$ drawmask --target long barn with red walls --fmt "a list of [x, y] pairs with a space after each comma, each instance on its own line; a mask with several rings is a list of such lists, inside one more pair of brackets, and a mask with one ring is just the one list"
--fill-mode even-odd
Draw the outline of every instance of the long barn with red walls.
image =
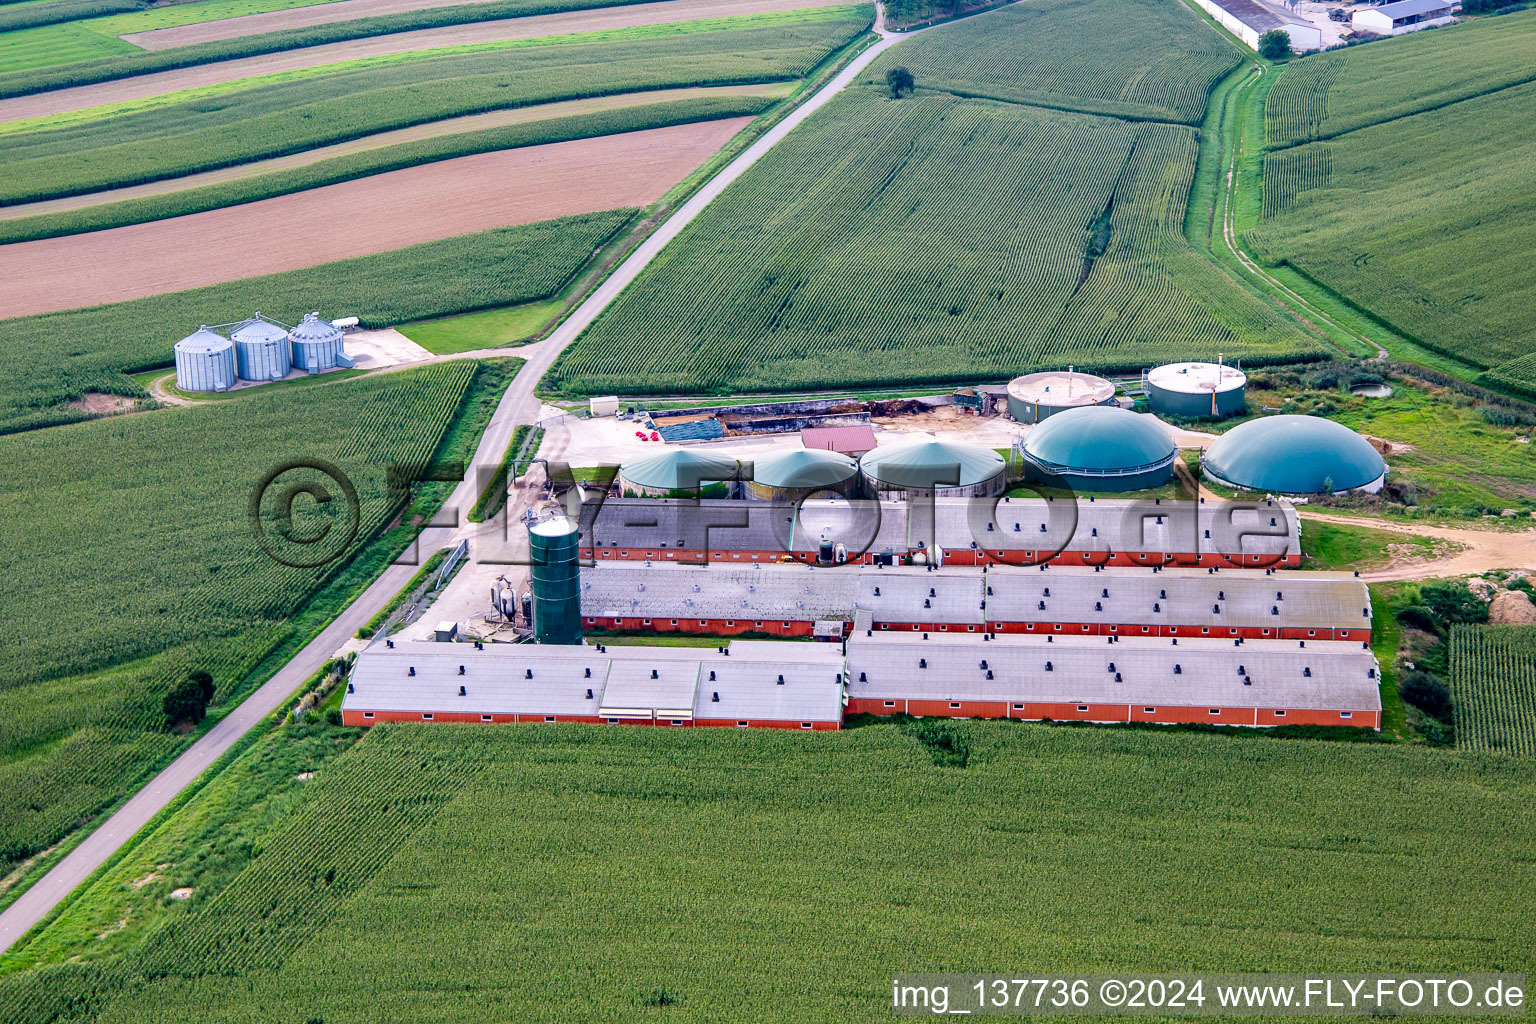
[[590, 564], [633, 561], [742, 564], [815, 560], [824, 542], [840, 546], [849, 561], [868, 565], [911, 557], [952, 565], [1052, 565], [1138, 567], [1170, 565], [1248, 569], [1297, 568], [1300, 564], [1299, 521], [1291, 503], [1269, 500], [1246, 502], [1009, 499], [1005, 498], [943, 498], [911, 501], [819, 500], [801, 503], [718, 500], [612, 498], [584, 505], [580, 517], [582, 559]]
[[989, 641], [949, 634], [884, 634], [872, 631], [851, 637], [847, 645], [848, 713], [1097, 722], [1202, 723], [1232, 726], [1331, 725], [1380, 729], [1379, 664], [1369, 650], [1351, 644], [1264, 640], [1236, 644], [1213, 640], [1064, 637], [1060, 639], [999, 635]]
[[1093, 570], [1080, 568], [956, 567], [930, 568], [759, 564], [753, 567], [630, 563], [589, 567], [581, 573], [582, 626], [592, 631], [684, 632], [725, 636], [749, 633], [788, 637], [823, 635], [842, 635], [863, 611], [874, 628], [884, 631], [984, 632], [1065, 635], [1341, 640], [1362, 643], [1371, 639], [1371, 602], [1363, 582], [1338, 574], [1279, 572], [1271, 574], [1217, 573], [1196, 569]]

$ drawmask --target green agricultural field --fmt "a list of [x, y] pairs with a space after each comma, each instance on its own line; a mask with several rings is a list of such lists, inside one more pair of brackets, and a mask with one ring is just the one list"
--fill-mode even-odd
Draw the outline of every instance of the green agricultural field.
[[[825, 735], [572, 727], [379, 727], [346, 753], [326, 759], [299, 799], [284, 798], [282, 822], [260, 815], [259, 852], [234, 879], [214, 878], [179, 911], [153, 910], [144, 939], [123, 955], [39, 968], [0, 980], [0, 1017], [19, 1024], [47, 1021], [66, 1006], [71, 1024], [202, 1020], [451, 1022], [495, 1020], [888, 1021], [891, 973], [1047, 962], [1089, 971], [1183, 968], [1418, 972], [1492, 969], [1531, 973], [1536, 909], [1516, 897], [1536, 834], [1536, 780], [1523, 762], [1453, 751], [1176, 732], [967, 722], [921, 734], [882, 724]], [[78, 928], [114, 901], [134, 921], [125, 874], [66, 912]], [[70, 954], [69, 935], [44, 933], [39, 943], [53, 958]], [[173, 818], [145, 848], [176, 850]], [[182, 835], [197, 836], [194, 800]]]
[[635, 211], [618, 210], [469, 235], [316, 267], [90, 309], [0, 321], [0, 434], [80, 419], [87, 415], [65, 405], [90, 390], [142, 396], [143, 388], [123, 373], [169, 363], [174, 342], [203, 323], [231, 322], [259, 309], [290, 324], [321, 301], [332, 315], [356, 315], [372, 327], [528, 302], [557, 294], [601, 246], [630, 221]]
[[392, 129], [473, 113], [592, 96], [666, 88], [799, 79], [869, 26], [869, 7], [832, 8], [773, 27], [674, 32], [593, 43], [527, 45], [378, 66], [245, 90], [213, 101], [195, 101], [58, 129], [10, 136], [0, 154], [0, 201], [17, 202], [83, 193], [187, 174], [305, 150]]
[[[1264, 219], [1246, 235], [1256, 255], [1269, 264], [1287, 264], [1389, 324], [1397, 332], [1432, 350], [1484, 369], [1532, 354], [1536, 335], [1536, 139], [1529, 127], [1536, 122], [1536, 81], [1299, 147], [1270, 152], [1264, 160]], [[1367, 55], [1377, 43], [1355, 49]]]
[[256, 166], [246, 168], [254, 173], [213, 184], [177, 189], [172, 181], [167, 192], [28, 217], [0, 221], [0, 244], [119, 227], [251, 202], [417, 165], [486, 152], [639, 131], [680, 124], [760, 114], [779, 101], [772, 95], [710, 95], [703, 89], [697, 96], [654, 103], [643, 102], [650, 92], [630, 97], [641, 102], [609, 110], [549, 116], [483, 130], [460, 132], [365, 148], [293, 168], [257, 172]]
[[[7, 588], [0, 601], [6, 628], [0, 642], [0, 872], [58, 841], [100, 809], [113, 803], [185, 743], [168, 729], [160, 704], [170, 684], [199, 669], [215, 677], [215, 707], [224, 711], [250, 687], [252, 671], [279, 647], [301, 641], [378, 569], [386, 553], [375, 539], [408, 502], [407, 491], [389, 484], [389, 470], [465, 460], [515, 366], [459, 361], [305, 389], [254, 390], [239, 400], [126, 416], [0, 438], [0, 571], [28, 585]], [[254, 491], [269, 471], [292, 460], [319, 458], [340, 468], [358, 492], [354, 532], [337, 559], [314, 569], [275, 562], [254, 536], [249, 510]], [[281, 475], [279, 487], [316, 479], [337, 500], [295, 502], [293, 533], [313, 537], [329, 526], [344, 541], [350, 518], [337, 482], [308, 469]], [[279, 526], [270, 491], [261, 511], [269, 535]], [[335, 591], [312, 606], [305, 604], [324, 586]], [[396, 551], [405, 539], [393, 535], [382, 546]]]
[[[1536, 46], [1536, 9], [1493, 18], [1478, 19], [1450, 29], [1441, 28], [1312, 56], [1286, 65], [1269, 95], [1265, 107], [1267, 143], [1272, 146], [1286, 146], [1314, 139], [1325, 138], [1536, 80], [1531, 54]], [[1415, 135], [1411, 126], [1401, 126], [1403, 135]]]
[[1196, 18], [1177, 0], [1031, 0], [915, 38], [886, 63], [899, 63], [913, 72], [918, 86], [974, 96], [1128, 117], [1198, 124], [1205, 111], [1207, 98], [1216, 81], [1237, 65], [1241, 53], [1218, 32]]
[[137, 47], [111, 36], [102, 36], [74, 22], [13, 30], [0, 34], [0, 74], [25, 71], [58, 63], [85, 61], [121, 54], [141, 52]]
[[997, 378], [1067, 362], [1100, 370], [1138, 369], [1153, 362], [1223, 353], [1253, 362], [1314, 356], [1318, 347], [1190, 248], [1179, 231], [1198, 144], [1193, 129], [1128, 121], [926, 92], [895, 102], [868, 84], [841, 95], [760, 161], [674, 241], [558, 362], [548, 383], [571, 393], [699, 392], [728, 389], [765, 390]]
[[1536, 397], [1536, 351], [1491, 368], [1486, 375], [1487, 380], [1499, 386]]
[[1457, 625], [1452, 632], [1450, 661], [1457, 748], [1466, 750], [1497, 751], [1536, 757], [1536, 627]]

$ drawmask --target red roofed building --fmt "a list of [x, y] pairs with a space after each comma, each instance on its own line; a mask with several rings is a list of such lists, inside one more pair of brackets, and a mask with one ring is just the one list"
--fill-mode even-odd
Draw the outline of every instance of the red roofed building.
[[873, 428], [865, 423], [858, 425], [808, 428], [803, 428], [800, 432], [803, 448], [833, 451], [856, 457], [861, 456], [876, 447]]

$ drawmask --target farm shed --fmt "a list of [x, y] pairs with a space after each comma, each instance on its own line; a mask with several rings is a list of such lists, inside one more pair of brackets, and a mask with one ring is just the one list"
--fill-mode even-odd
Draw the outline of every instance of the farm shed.
[[810, 637], [817, 621], [834, 621], [849, 629], [857, 620], [874, 629], [1092, 636], [1112, 635], [1370, 641], [1372, 605], [1365, 585], [1358, 580], [1324, 574], [1212, 574], [1204, 570], [1054, 568], [1045, 574], [1006, 567], [893, 568], [717, 565], [711, 567], [604, 563], [581, 573], [581, 610], [584, 629], [732, 635], [746, 633]]
[[388, 721], [425, 721], [458, 723], [571, 722], [673, 726], [707, 725], [823, 730], [840, 728], [842, 708], [842, 655], [833, 645], [788, 645], [736, 640], [723, 650], [614, 646], [488, 645], [481, 651], [468, 644], [401, 643], [392, 649], [375, 643], [359, 654], [342, 703], [343, 721], [352, 726]]
[[1268, 31], [1277, 29], [1289, 33], [1292, 50], [1299, 52], [1319, 49], [1322, 44], [1321, 31], [1304, 19], [1281, 8], [1256, 0], [1194, 0], [1197, 4], [1215, 20], [1249, 47], [1257, 51], [1260, 37]]
[[856, 496], [859, 489], [858, 463], [851, 457], [832, 451], [816, 449], [800, 449], [766, 455], [754, 461], [750, 478], [744, 484], [745, 495], [752, 500], [793, 500], [816, 493], [831, 491], [850, 497]]
[[1205, 475], [1219, 483], [1245, 490], [1296, 495], [1358, 491], [1373, 493], [1382, 489], [1387, 468], [1380, 454], [1363, 437], [1343, 425], [1318, 416], [1278, 415], [1248, 421], [1235, 427], [1213, 442], [1201, 461]]
[[1029, 475], [1051, 486], [1065, 485], [1078, 492], [1114, 492], [1158, 487], [1171, 480], [1177, 450], [1169, 434], [1153, 419], [1113, 406], [1088, 406], [1062, 411], [1030, 430], [1022, 445]]
[[1000, 635], [987, 642], [968, 635], [855, 633], [847, 642], [848, 713], [1103, 722], [1203, 723], [1236, 726], [1336, 725], [1380, 729], [1379, 667], [1372, 652], [1357, 645], [1260, 640], [1234, 644], [1229, 641], [1127, 638], [1112, 643], [1100, 638], [1058, 638], [1047, 644], [1037, 638]]
[[1159, 366], [1145, 373], [1145, 385], [1149, 408], [1153, 413], [1188, 418], [1202, 418], [1217, 419], [1240, 414], [1246, 409], [1246, 375], [1236, 367], [1202, 362], [1185, 362]]
[[182, 390], [198, 392], [224, 391], [236, 382], [236, 359], [232, 342], [207, 326], [201, 326], [197, 332], [177, 342], [174, 347], [177, 386]]
[[813, 561], [824, 539], [845, 545], [850, 562], [867, 564], [919, 555], [930, 561], [937, 554], [948, 564], [1037, 564], [1101, 566], [1297, 567], [1300, 563], [1299, 526], [1293, 505], [1275, 500], [1198, 504], [1186, 501], [1103, 499], [1071, 502], [1005, 498], [994, 503], [942, 498], [930, 502], [811, 500], [803, 503], [654, 499], [614, 499], [586, 504], [581, 511], [581, 556], [584, 561], [740, 562]]
[[859, 465], [870, 493], [970, 497], [1002, 494], [1008, 487], [1005, 461], [996, 451], [974, 444], [936, 440], [925, 440], [879, 446], [861, 457]]
[[1454, 22], [1453, 3], [1448, 0], [1399, 0], [1397, 2], [1356, 10], [1351, 16], [1351, 27], [1357, 31], [1370, 32], [1379, 35], [1396, 35]]
[[1013, 379], [1007, 386], [1007, 403], [1011, 418], [1022, 423], [1037, 423], [1065, 409], [1098, 405], [1111, 405], [1115, 403], [1115, 387], [1109, 380], [1070, 369], [1064, 373], [1052, 371], [1029, 374]]
[[876, 445], [872, 426], [866, 424], [848, 426], [810, 427], [800, 430], [801, 441], [804, 448], [832, 451], [857, 458], [874, 449]]

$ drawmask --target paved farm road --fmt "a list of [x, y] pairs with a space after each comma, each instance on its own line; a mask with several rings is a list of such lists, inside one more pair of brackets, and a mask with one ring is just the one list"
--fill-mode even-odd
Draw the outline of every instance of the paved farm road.
[[[0, 953], [9, 948], [86, 879], [252, 727], [288, 701], [297, 687], [320, 667], [414, 575], [414, 565], [391, 565], [359, 598], [267, 682], [177, 758], [0, 915]], [[641, 244], [529, 357], [496, 408], [464, 480], [455, 488], [446, 508], [467, 509], [475, 502], [478, 467], [497, 466], [517, 425], [538, 419], [540, 404], [532, 389], [558, 356], [680, 231], [718, 195], [799, 124], [855, 79], [878, 55], [904, 38], [884, 32], [882, 6], [875, 30], [883, 37], [804, 103], [719, 172]], [[420, 550], [426, 553], [471, 535], [473, 523], [428, 529], [421, 534]]]

